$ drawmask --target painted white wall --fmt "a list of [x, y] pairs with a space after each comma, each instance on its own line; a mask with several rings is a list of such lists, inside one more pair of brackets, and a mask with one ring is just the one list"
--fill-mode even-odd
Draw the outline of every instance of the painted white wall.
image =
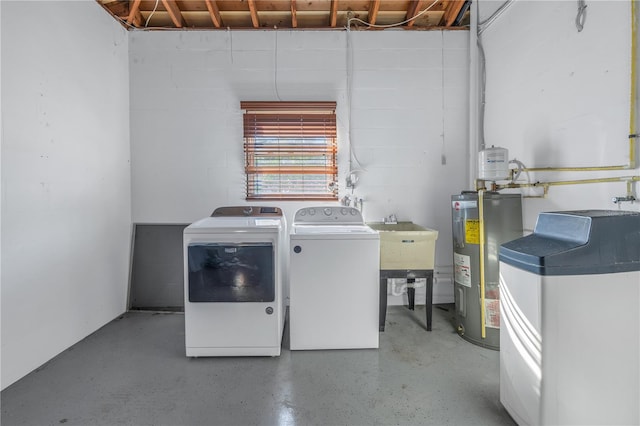
[[[486, 144], [509, 148], [509, 157], [518, 159], [530, 167], [612, 166], [629, 164], [629, 132], [631, 56], [631, 1], [588, 1], [586, 20], [583, 31], [578, 33], [574, 22], [577, 12], [577, 1], [536, 1], [520, 0], [515, 2], [482, 34], [487, 60], [486, 117], [485, 126]], [[609, 209], [640, 210], [640, 203], [616, 205], [611, 202], [613, 197], [626, 195], [626, 183], [600, 183], [594, 184], [551, 187], [547, 199], [525, 199], [525, 227], [532, 230], [539, 211], [583, 209]], [[614, 172], [549, 172], [530, 174], [530, 181], [551, 181], [639, 175], [639, 169]], [[495, 9], [497, 2], [481, 1], [482, 21]], [[524, 194], [541, 193], [526, 190]]]
[[94, 2], [1, 1], [2, 81], [2, 243], [1, 314], [2, 322], [1, 381], [4, 388], [124, 312], [127, 292], [131, 218], [130, 183], [128, 59], [128, 40], [126, 32]]
[[[219, 31], [215, 32], [134, 32], [130, 35], [131, 121], [133, 221], [140, 223], [188, 223], [210, 214], [216, 206], [245, 204], [242, 137], [242, 112], [239, 106], [241, 100], [337, 100], [340, 185], [340, 197], [346, 195], [345, 179], [349, 164], [349, 142], [360, 162], [352, 167], [362, 170], [354, 195], [364, 199], [364, 216], [367, 221], [378, 221], [394, 212], [400, 220], [409, 220], [440, 231], [437, 243], [435, 302], [452, 301], [451, 266], [450, 195], [464, 189], [468, 178], [466, 161], [468, 129], [468, 32], [410, 32], [404, 31], [364, 32]], [[290, 222], [296, 210], [315, 203], [279, 202]], [[351, 96], [347, 92], [348, 74], [351, 78]]]
[[[0, 189], [2, 184], [1, 175], [2, 177], [2, 149], [4, 137], [4, 133], [2, 105], [1, 98], [2, 100], [2, 56], [0, 53]], [[2, 286], [2, 243], [1, 245], [2, 237], [2, 196], [0, 196], [0, 331], [2, 328], [2, 317], [1, 313], [2, 309], [2, 294], [1, 290]], [[0, 4], [0, 26], [2, 21], [2, 7]], [[0, 27], [0, 46], [2, 46], [2, 32]], [[2, 352], [0, 349], [0, 367], [1, 369], [2, 356]], [[1, 382], [0, 384], [0, 389], [2, 389]], [[0, 346], [1, 344], [1, 335], [0, 337]]]

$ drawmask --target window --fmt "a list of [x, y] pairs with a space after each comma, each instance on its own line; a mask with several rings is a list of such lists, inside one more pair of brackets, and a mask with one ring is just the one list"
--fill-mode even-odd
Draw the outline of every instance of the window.
[[241, 102], [241, 107], [244, 111], [244, 145], [247, 200], [337, 200], [337, 154], [335, 102]]

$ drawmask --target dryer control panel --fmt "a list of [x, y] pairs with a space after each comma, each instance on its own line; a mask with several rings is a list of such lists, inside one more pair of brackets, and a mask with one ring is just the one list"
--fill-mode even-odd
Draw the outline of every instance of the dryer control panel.
[[344, 224], [353, 225], [364, 224], [363, 218], [361, 213], [357, 208], [342, 206], [320, 206], [316, 207], [311, 207], [303, 208], [297, 211], [294, 217], [294, 224], [316, 224], [320, 225], [339, 224]]

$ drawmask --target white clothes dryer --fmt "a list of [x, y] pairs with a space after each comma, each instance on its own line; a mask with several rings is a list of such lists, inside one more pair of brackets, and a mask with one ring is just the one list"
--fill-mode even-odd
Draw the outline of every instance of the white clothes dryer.
[[291, 350], [379, 348], [379, 234], [364, 224], [360, 211], [350, 207], [323, 206], [300, 209], [295, 215], [290, 235], [290, 301], [289, 312], [290, 346]]
[[243, 206], [239, 207], [222, 207], [215, 210], [211, 216], [194, 223], [184, 229], [185, 337], [186, 355], [194, 357], [211, 356], [278, 356], [281, 352], [281, 342], [285, 316], [284, 289], [283, 281], [287, 248], [286, 220], [280, 208]]

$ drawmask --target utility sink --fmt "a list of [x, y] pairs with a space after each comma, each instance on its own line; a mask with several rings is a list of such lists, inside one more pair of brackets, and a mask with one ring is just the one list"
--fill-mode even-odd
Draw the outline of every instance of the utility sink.
[[380, 222], [367, 223], [367, 225], [380, 233], [380, 270], [433, 270], [435, 261], [435, 245], [438, 235], [438, 231], [421, 226], [411, 222], [386, 223]]

